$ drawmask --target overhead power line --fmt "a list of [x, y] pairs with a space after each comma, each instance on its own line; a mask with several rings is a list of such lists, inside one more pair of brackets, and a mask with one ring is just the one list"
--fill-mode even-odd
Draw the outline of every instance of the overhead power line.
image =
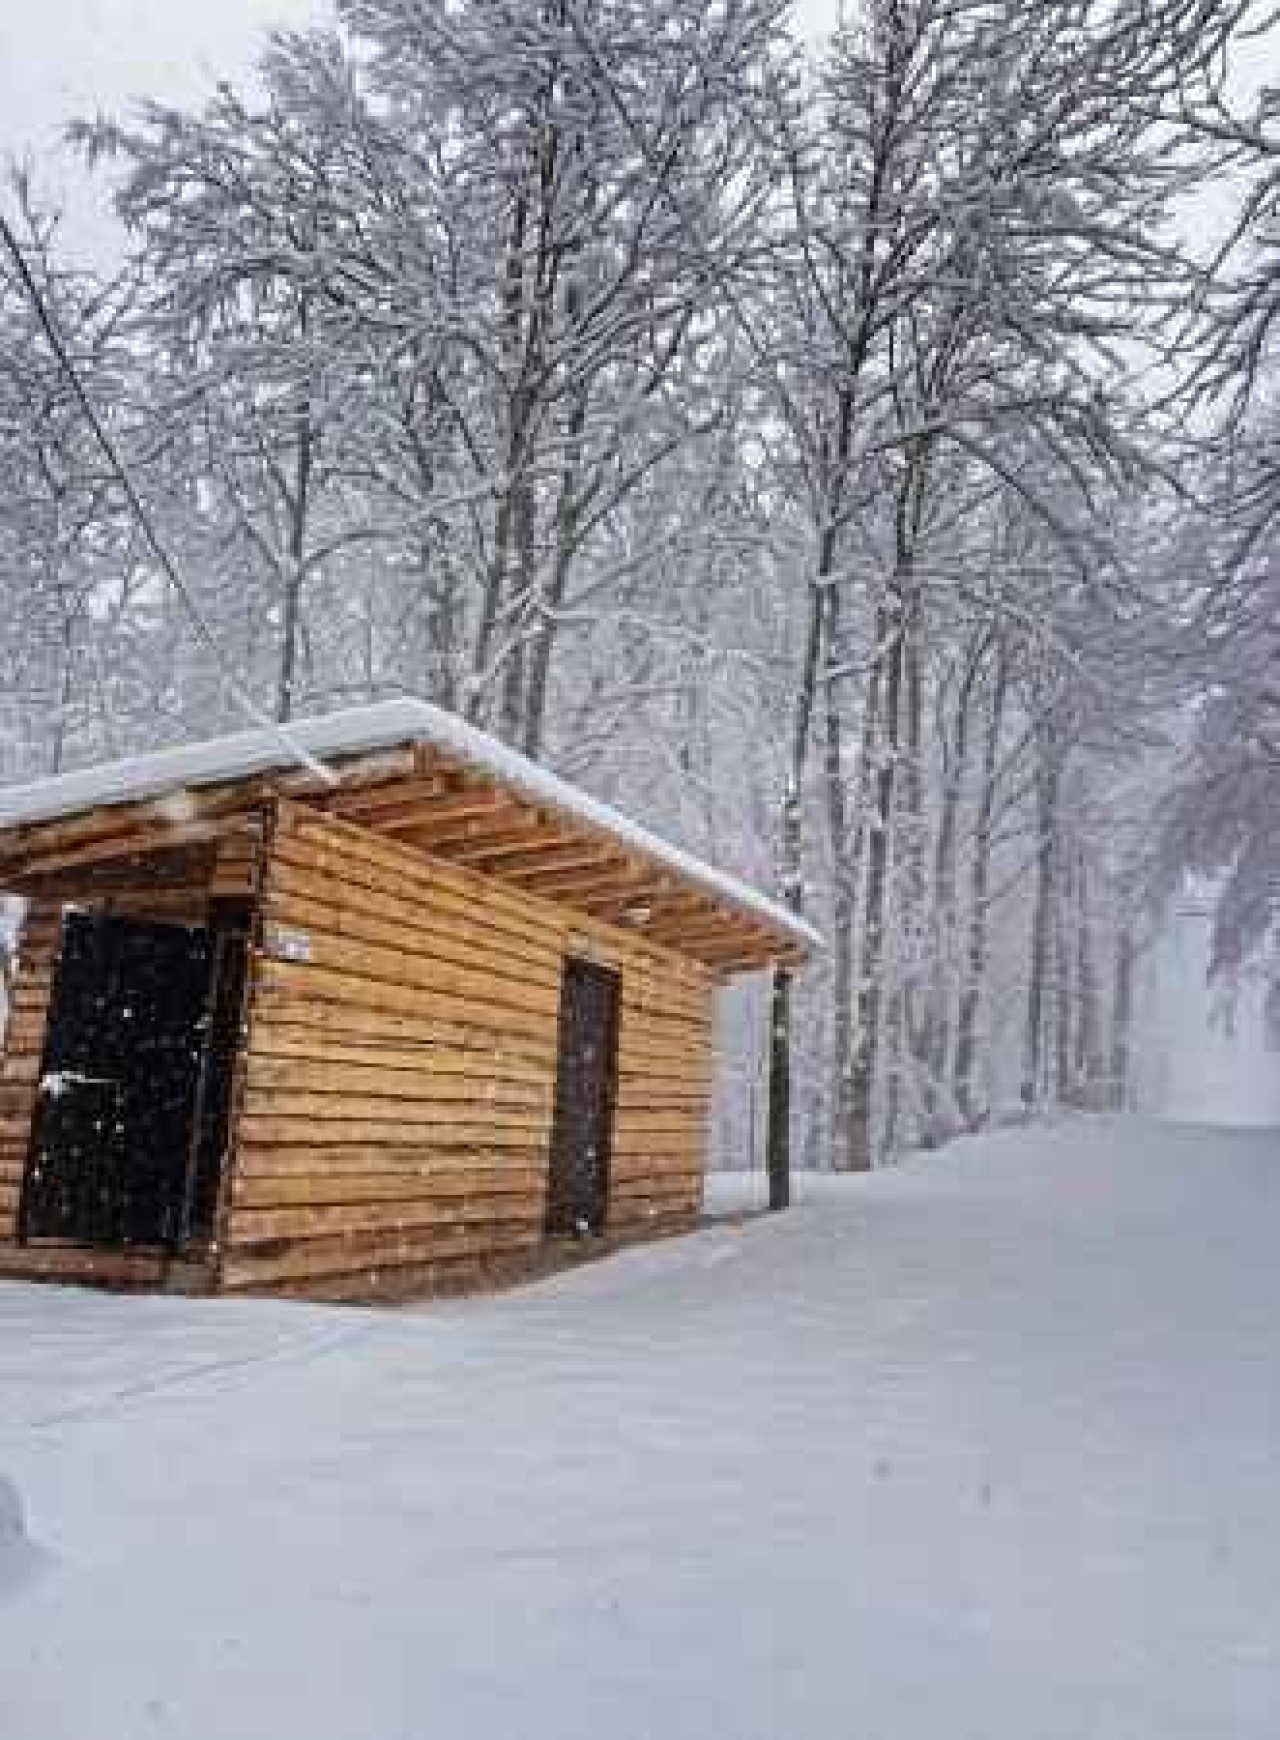
[[334, 774], [306, 750], [290, 731], [257, 704], [223, 649], [156, 530], [149, 513], [95, 407], [65, 344], [53, 313], [33, 275], [12, 227], [0, 210], [0, 239], [11, 257], [21, 285], [58, 364], [69, 383], [86, 422], [121, 489], [134, 520], [196, 631], [197, 637], [211, 654], [231, 698], [257, 726], [275, 736], [291, 757], [329, 785], [337, 783]]

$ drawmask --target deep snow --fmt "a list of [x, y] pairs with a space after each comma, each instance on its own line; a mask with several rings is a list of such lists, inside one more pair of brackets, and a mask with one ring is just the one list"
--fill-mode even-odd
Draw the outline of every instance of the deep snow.
[[15, 1543], [16, 1492], [32, 1538], [0, 1581], [0, 1732], [6, 1740], [411, 1740], [709, 1740], [1226, 1740], [1280, 1735], [1280, 1135], [1096, 1122], [983, 1138], [866, 1181], [804, 1181], [795, 1213], [637, 1251], [507, 1297], [394, 1314], [0, 1287], [0, 1471], [14, 1484], [0, 1538]]

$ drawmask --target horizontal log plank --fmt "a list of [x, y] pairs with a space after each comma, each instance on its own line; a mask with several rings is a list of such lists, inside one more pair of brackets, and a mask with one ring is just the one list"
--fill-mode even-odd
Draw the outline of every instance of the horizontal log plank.
[[702, 1177], [702, 1154], [687, 1147], [678, 1147], [665, 1154], [651, 1150], [642, 1155], [635, 1155], [625, 1161], [615, 1160], [610, 1172], [611, 1189], [619, 1192], [655, 1179]]
[[99, 1250], [61, 1244], [40, 1242], [0, 1248], [0, 1275], [22, 1278], [93, 1282], [102, 1285], [126, 1288], [154, 1288], [161, 1284], [168, 1268], [168, 1257], [158, 1254]]
[[453, 1296], [498, 1287], [539, 1272], [537, 1243], [529, 1243], [495, 1255], [458, 1255], [421, 1263], [404, 1262], [388, 1268], [322, 1277], [278, 1280], [260, 1290], [274, 1297], [332, 1303], [393, 1304], [413, 1302], [429, 1297]]
[[254, 1053], [270, 1056], [340, 1057], [343, 1052], [403, 1054], [406, 1058], [453, 1052], [486, 1057], [517, 1059], [544, 1072], [555, 1065], [555, 1034], [548, 1024], [533, 1036], [501, 1032], [493, 1026], [398, 1015], [371, 1008], [333, 1003], [297, 1004], [260, 1001], [256, 1006], [252, 1045]]
[[[328, 1094], [288, 1089], [246, 1092], [242, 1115], [246, 1120], [313, 1121], [317, 1126], [343, 1122], [359, 1122], [384, 1128], [441, 1130], [442, 1139], [461, 1140], [453, 1134], [457, 1130], [490, 1127], [495, 1131], [525, 1130], [535, 1135], [549, 1127], [552, 1094], [529, 1090], [509, 1100], [497, 1093], [489, 1100], [480, 1094], [458, 1093], [455, 1081], [455, 1098], [411, 1099], [352, 1093]], [[649, 1114], [640, 1114], [646, 1120], [641, 1127], [647, 1131]]]
[[681, 1168], [674, 1166], [666, 1170], [651, 1168], [642, 1173], [617, 1181], [616, 1201], [620, 1202], [674, 1196], [688, 1196], [691, 1192], [701, 1192], [702, 1174], [697, 1166]]
[[[244, 1112], [239, 1123], [240, 1140], [259, 1145], [368, 1146], [405, 1136], [406, 1120], [393, 1116], [383, 1119], [373, 1117], [320, 1119], [311, 1114], [281, 1115], [278, 1109], [267, 1116]], [[523, 1148], [545, 1140], [549, 1119], [524, 1117], [517, 1120], [495, 1114], [466, 1121], [456, 1117], [423, 1122], [424, 1141], [434, 1148]]]
[[374, 1093], [384, 1097], [455, 1098], [484, 1093], [487, 1086], [500, 1085], [507, 1093], [515, 1089], [536, 1094], [540, 1103], [549, 1098], [555, 1085], [552, 1071], [520, 1055], [436, 1047], [410, 1052], [380, 1052], [371, 1048], [343, 1056], [273, 1056], [256, 1047], [246, 1069], [249, 1090], [301, 1090], [331, 1093]]
[[255, 998], [273, 1002], [277, 1011], [289, 1011], [289, 1019], [302, 1018], [302, 1012], [320, 1002], [391, 1015], [421, 1016], [429, 1020], [450, 1021], [491, 1031], [500, 1042], [512, 1035], [554, 1043], [554, 1017], [549, 1019], [546, 1011], [524, 1009], [482, 998], [371, 979], [319, 965], [260, 960], [255, 973]]
[[433, 1264], [465, 1258], [490, 1258], [506, 1253], [533, 1249], [541, 1240], [541, 1228], [531, 1226], [496, 1230], [426, 1228], [413, 1235], [387, 1234], [345, 1234], [330, 1238], [285, 1242], [283, 1249], [226, 1253], [221, 1267], [223, 1285], [229, 1289], [268, 1286], [274, 1281], [316, 1279], [337, 1275], [366, 1275], [410, 1264]]
[[328, 1145], [304, 1142], [263, 1145], [243, 1140], [236, 1150], [236, 1184], [246, 1178], [292, 1176], [318, 1178], [351, 1174], [403, 1174], [426, 1181], [455, 1179], [490, 1174], [517, 1177], [544, 1176], [546, 1169], [546, 1144], [504, 1145], [495, 1150], [479, 1146], [439, 1149], [425, 1141], [417, 1143], [359, 1143]]
[[366, 1084], [326, 1085], [318, 1078], [266, 1086], [250, 1076], [242, 1102], [245, 1116], [310, 1117], [322, 1122], [335, 1118], [373, 1118], [390, 1123], [401, 1122], [405, 1128], [430, 1127], [460, 1119], [472, 1122], [491, 1117], [497, 1122], [512, 1120], [540, 1127], [549, 1122], [553, 1096], [551, 1083], [508, 1082], [496, 1077], [482, 1081], [444, 1074], [434, 1077], [426, 1073], [416, 1080], [399, 1072], [392, 1077]]
[[361, 1202], [268, 1208], [240, 1207], [232, 1218], [225, 1249], [230, 1253], [285, 1240], [313, 1240], [387, 1232], [402, 1236], [427, 1231], [449, 1238], [492, 1228], [506, 1232], [541, 1228], [544, 1217], [544, 1204], [537, 1197], [496, 1194], [453, 1199]]
[[377, 1202], [467, 1202], [510, 1199], [527, 1203], [540, 1202], [545, 1195], [546, 1170], [514, 1168], [472, 1168], [453, 1174], [410, 1171], [372, 1172], [357, 1171], [277, 1176], [241, 1176], [237, 1181], [235, 1195], [236, 1219], [245, 1210], [297, 1206], [349, 1205]]
[[0, 1085], [34, 1087], [40, 1079], [41, 1053], [36, 1050], [11, 1049], [6, 1048], [0, 1061]]
[[32, 1081], [12, 1081], [6, 1076], [0, 1078], [0, 1121], [8, 1121], [30, 1115], [36, 1099], [36, 1083]]

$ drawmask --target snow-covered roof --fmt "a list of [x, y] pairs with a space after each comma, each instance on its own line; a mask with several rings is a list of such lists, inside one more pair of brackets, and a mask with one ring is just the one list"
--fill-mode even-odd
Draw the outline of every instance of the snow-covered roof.
[[495, 782], [529, 800], [603, 832], [737, 910], [762, 921], [807, 948], [821, 947], [820, 933], [785, 906], [679, 848], [453, 714], [419, 699], [401, 698], [293, 722], [284, 728], [251, 730], [106, 763], [22, 785], [0, 787], [0, 830], [50, 820], [97, 808], [163, 797], [183, 790], [225, 784], [260, 773], [288, 769], [305, 760], [324, 762], [415, 744], [426, 745], [491, 777]]

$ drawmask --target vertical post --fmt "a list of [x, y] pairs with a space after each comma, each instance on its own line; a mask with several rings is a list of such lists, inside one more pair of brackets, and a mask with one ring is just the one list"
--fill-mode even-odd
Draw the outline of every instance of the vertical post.
[[1117, 941], [1110, 1076], [1110, 1108], [1120, 1113], [1131, 1108], [1131, 1035], [1134, 993], [1135, 938], [1128, 922], [1122, 924]]
[[218, 1041], [218, 1015], [225, 971], [228, 936], [225, 930], [216, 927], [213, 931], [210, 969], [201, 1024], [201, 1048], [196, 1086], [192, 1108], [187, 1157], [176, 1227], [170, 1241], [171, 1247], [180, 1251], [190, 1243], [197, 1185], [205, 1138], [205, 1127], [208, 1111], [214, 1048]]
[[774, 1212], [786, 1209], [790, 1202], [790, 1088], [791, 973], [783, 966], [774, 970], [770, 1003], [769, 1053], [769, 1091], [766, 1154], [769, 1189], [769, 1209]]

